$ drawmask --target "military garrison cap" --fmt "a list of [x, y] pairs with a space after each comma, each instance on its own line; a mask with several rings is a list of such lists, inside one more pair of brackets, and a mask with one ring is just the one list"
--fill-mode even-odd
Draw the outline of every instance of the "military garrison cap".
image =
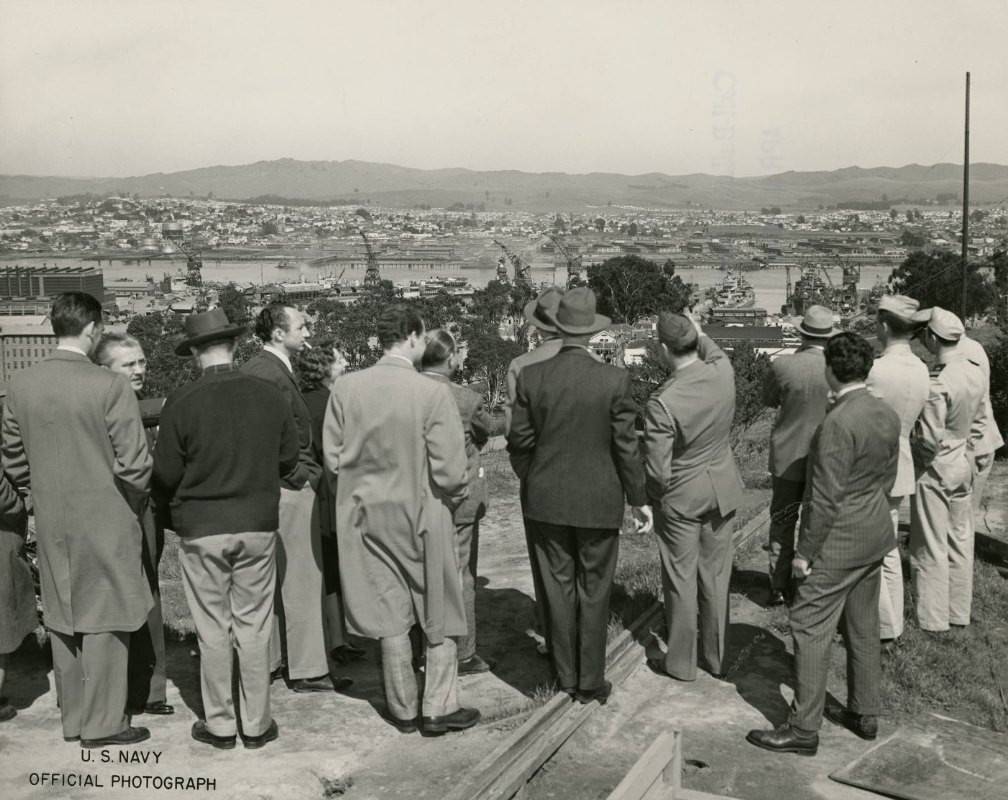
[[657, 324], [657, 330], [660, 341], [673, 350], [686, 348], [697, 341], [698, 335], [693, 320], [682, 314], [667, 312], [661, 312]]
[[957, 315], [938, 306], [932, 308], [919, 311], [912, 317], [913, 321], [922, 322], [927, 322], [927, 328], [935, 335], [942, 339], [958, 342], [965, 332], [964, 325]]

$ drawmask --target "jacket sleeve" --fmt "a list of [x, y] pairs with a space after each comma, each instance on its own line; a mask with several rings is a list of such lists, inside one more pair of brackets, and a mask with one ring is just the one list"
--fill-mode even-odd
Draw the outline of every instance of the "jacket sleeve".
[[446, 386], [437, 385], [425, 423], [424, 433], [428, 463], [431, 479], [440, 496], [452, 510], [458, 507], [467, 495], [467, 460], [465, 450], [465, 436], [457, 406]]
[[178, 425], [178, 417], [170, 397], [162, 410], [159, 432], [154, 454], [151, 492], [155, 510], [155, 518], [160, 524], [171, 528], [170, 511], [170, 503], [184, 474], [185, 454]]
[[811, 563], [817, 560], [838, 516], [840, 505], [846, 493], [854, 452], [852, 434], [833, 419], [827, 417], [815, 434], [809, 456], [807, 490], [802, 512], [801, 528], [795, 552]]
[[30, 474], [28, 461], [15, 408], [17, 402], [13, 389], [7, 396], [3, 407], [2, 428], [2, 466], [14, 487], [26, 491], [30, 490]]
[[295, 419], [286, 402], [280, 404], [281, 420], [281, 433], [279, 449], [279, 473], [281, 477], [291, 473], [297, 466], [301, 451]]
[[25, 503], [5, 474], [0, 471], [0, 525], [22, 536], [26, 535], [27, 529], [26, 525], [27, 517]]
[[931, 464], [941, 448], [945, 433], [948, 404], [948, 397], [941, 379], [932, 378], [927, 402], [916, 422], [910, 438], [911, 449], [915, 465], [920, 469], [925, 469]]
[[669, 410], [661, 398], [659, 393], [655, 393], [648, 401], [645, 413], [645, 446], [646, 450], [645, 475], [647, 496], [654, 501], [659, 501], [670, 488], [671, 478], [670, 470], [676, 438], [676, 423]]
[[507, 448], [510, 458], [511, 465], [519, 480], [524, 481], [528, 474], [532, 458], [536, 445], [536, 432], [531, 420], [530, 405], [526, 382], [520, 373], [517, 378], [516, 395], [511, 422], [507, 436]]
[[624, 371], [620, 376], [619, 386], [614, 396], [611, 412], [612, 439], [617, 468], [628, 504], [638, 507], [647, 504], [645, 489], [643, 469], [640, 456], [640, 448], [635, 428], [637, 409], [632, 397], [630, 375]]
[[153, 462], [148, 446], [136, 397], [125, 377], [117, 375], [105, 396], [105, 419], [110, 441], [115, 455], [113, 473], [124, 489], [131, 506], [141, 503], [149, 494]]
[[343, 423], [343, 410], [341, 400], [335, 391], [330, 395], [323, 424], [323, 438], [322, 442], [323, 462], [323, 468], [326, 475], [333, 476], [337, 475], [339, 471], [339, 453], [342, 445]]

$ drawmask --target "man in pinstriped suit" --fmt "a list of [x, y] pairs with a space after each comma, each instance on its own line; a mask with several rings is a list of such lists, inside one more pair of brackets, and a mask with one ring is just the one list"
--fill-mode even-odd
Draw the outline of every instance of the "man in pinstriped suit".
[[[870, 395], [865, 384], [874, 356], [872, 346], [854, 333], [842, 333], [829, 340], [825, 348], [826, 378], [837, 400], [815, 435], [809, 457], [803, 517], [792, 568], [799, 585], [791, 612], [796, 674], [795, 695], [788, 721], [773, 730], [749, 732], [746, 740], [767, 750], [814, 755], [818, 748], [818, 732], [823, 714], [867, 740], [876, 738], [881, 658], [879, 635], [879, 601], [882, 561], [893, 545], [888, 495], [896, 479], [901, 426], [899, 417], [886, 402]], [[831, 639], [842, 617], [847, 650], [847, 708], [832, 704], [824, 708]]]

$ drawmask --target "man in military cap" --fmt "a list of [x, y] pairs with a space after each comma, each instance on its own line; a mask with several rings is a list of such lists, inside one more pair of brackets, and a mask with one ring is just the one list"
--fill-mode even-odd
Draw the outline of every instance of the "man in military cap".
[[927, 365], [910, 350], [910, 340], [921, 325], [912, 318], [919, 308], [919, 302], [903, 295], [887, 295], [880, 299], [876, 322], [876, 334], [884, 349], [880, 357], [875, 360], [867, 379], [867, 389], [872, 395], [885, 401], [900, 417], [899, 460], [895, 483], [889, 495], [889, 507], [894, 533], [893, 548], [884, 559], [882, 569], [882, 587], [879, 598], [880, 638], [887, 644], [899, 638], [903, 631], [904, 586], [901, 560], [895, 537], [898, 532], [899, 508], [904, 498], [914, 494], [916, 485], [909, 436], [928, 398], [930, 382]]
[[958, 317], [945, 309], [936, 307], [916, 313], [914, 320], [928, 322], [922, 334], [925, 345], [937, 361], [932, 369], [929, 396], [911, 437], [911, 448], [919, 476], [911, 509], [910, 556], [919, 627], [925, 630], [939, 632], [949, 630], [950, 625], [964, 626], [970, 623], [973, 563], [973, 532], [970, 528], [973, 476], [970, 460], [971, 444], [984, 439], [983, 397], [985, 384], [980, 366], [969, 360], [957, 345], [965, 330]]
[[805, 487], [806, 463], [812, 436], [826, 415], [828, 387], [825, 378], [823, 350], [826, 341], [839, 331], [834, 327], [832, 310], [814, 304], [806, 310], [803, 318], [795, 326], [803, 342], [797, 352], [780, 356], [773, 361], [763, 388], [763, 403], [779, 409], [771, 436], [769, 464], [773, 489], [768, 549], [769, 553], [770, 603], [775, 605], [784, 604], [790, 583], [790, 565], [794, 550], [795, 529]]
[[711, 673], [720, 677], [726, 670], [725, 642], [729, 611], [729, 584], [732, 562], [732, 522], [743, 495], [743, 485], [728, 441], [735, 410], [734, 372], [727, 355], [688, 318], [680, 314], [662, 313], [657, 326], [660, 346], [674, 374], [649, 400], [646, 411], [646, 490], [653, 508], [663, 574], [664, 600], [668, 631], [667, 651], [662, 662], [648, 662], [654, 671], [682, 680], [695, 680], [697, 667], [697, 631], [699, 610], [701, 660]]

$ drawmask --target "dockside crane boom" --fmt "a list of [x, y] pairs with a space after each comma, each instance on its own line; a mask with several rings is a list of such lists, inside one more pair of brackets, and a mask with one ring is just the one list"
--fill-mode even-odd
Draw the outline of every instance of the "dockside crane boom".
[[367, 254], [367, 265], [364, 280], [364, 287], [375, 288], [380, 284], [380, 275], [377, 257], [366, 234], [362, 228], [358, 230], [364, 241]]
[[[494, 240], [494, 244], [500, 247], [514, 268], [514, 280], [519, 283], [531, 283], [531, 270], [529, 265], [522, 261], [522, 259], [499, 240]], [[499, 280], [501, 278], [503, 263], [502, 259], [498, 261], [498, 268], [497, 272]], [[501, 282], [506, 282], [506, 270], [504, 270], [504, 278]]]
[[575, 257], [566, 245], [555, 234], [547, 233], [548, 237], [554, 244], [566, 260], [568, 273], [567, 286], [568, 289], [580, 282], [581, 258], [580, 254]]

